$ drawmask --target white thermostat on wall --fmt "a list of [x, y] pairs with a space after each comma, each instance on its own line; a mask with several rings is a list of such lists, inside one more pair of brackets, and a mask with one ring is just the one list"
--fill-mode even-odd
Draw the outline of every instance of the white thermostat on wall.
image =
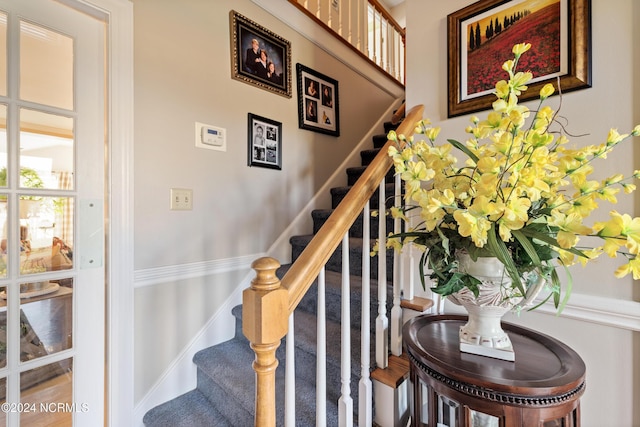
[[196, 122], [196, 147], [204, 148], [222, 151], [226, 151], [226, 129], [218, 127]]

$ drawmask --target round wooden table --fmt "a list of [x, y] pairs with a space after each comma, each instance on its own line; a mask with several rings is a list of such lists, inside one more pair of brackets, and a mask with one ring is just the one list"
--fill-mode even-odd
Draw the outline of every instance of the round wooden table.
[[502, 322], [503, 329], [509, 334], [515, 353], [515, 362], [459, 352], [459, 328], [466, 323], [466, 316], [450, 315], [426, 315], [411, 319], [403, 328], [403, 336], [410, 362], [410, 373], [414, 391], [413, 395], [412, 426], [485, 427], [538, 426], [544, 427], [563, 426], [580, 426], [580, 410], [579, 399], [585, 388], [585, 364], [578, 354], [567, 346], [555, 339], [528, 329]]

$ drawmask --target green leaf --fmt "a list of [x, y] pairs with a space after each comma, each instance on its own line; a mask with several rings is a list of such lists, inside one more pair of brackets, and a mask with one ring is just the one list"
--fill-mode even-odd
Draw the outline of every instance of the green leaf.
[[547, 244], [557, 248], [565, 250], [579, 256], [586, 258], [588, 256], [579, 250], [574, 248], [562, 248], [557, 241], [557, 240], [547, 234], [542, 233], [529, 229], [522, 228], [524, 229], [519, 230], [523, 234], [528, 237], [539, 240]]
[[532, 311], [540, 307], [546, 303], [550, 298], [552, 294], [550, 293], [547, 297], [538, 304], [528, 309], [527, 311]]
[[537, 252], [532, 243], [520, 230], [513, 230], [512, 234], [518, 241], [527, 254], [529, 256], [536, 267], [541, 267], [542, 263], [537, 253]]
[[[569, 299], [572, 291], [573, 283], [572, 276], [567, 266], [564, 266], [565, 270], [567, 274], [567, 280], [565, 284], [565, 292], [564, 297], [559, 305], [556, 305], [558, 311], [557, 315], [561, 314]], [[558, 286], [561, 286], [561, 283], [556, 271], [554, 269], [552, 272], [552, 279], [555, 286], [556, 282]], [[560, 292], [558, 292], [558, 297], [560, 297]]]
[[509, 251], [504, 242], [500, 239], [498, 239], [495, 227], [495, 223], [492, 223], [488, 235], [488, 246], [491, 251], [503, 264], [512, 281], [521, 293], [523, 295], [527, 294], [526, 293], [518, 271]]
[[431, 288], [433, 292], [443, 295], [449, 295], [459, 291], [464, 288], [466, 284], [462, 277], [467, 274], [460, 272], [455, 272], [449, 279], [449, 280], [443, 283], [439, 282], [437, 286]]
[[471, 159], [476, 163], [479, 161], [479, 158], [473, 153], [465, 146], [459, 142], [455, 140], [451, 139], [446, 140], [456, 148], [464, 153]]

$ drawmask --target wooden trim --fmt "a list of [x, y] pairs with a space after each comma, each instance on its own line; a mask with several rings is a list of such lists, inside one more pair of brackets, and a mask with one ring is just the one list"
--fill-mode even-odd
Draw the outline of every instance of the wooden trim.
[[402, 308], [406, 308], [420, 313], [424, 312], [433, 306], [434, 302], [430, 299], [419, 297], [415, 297], [410, 300], [402, 299], [400, 305]]
[[371, 373], [371, 379], [386, 385], [394, 389], [398, 387], [409, 377], [410, 367], [410, 362], [405, 353], [401, 356], [390, 355], [388, 361], [388, 367], [384, 369], [378, 368]]
[[[295, 0], [287, 0], [294, 6], [342, 43], [377, 69], [385, 76], [401, 88], [405, 89], [405, 85], [390, 74], [373, 61], [366, 55], [346, 40], [334, 30]], [[405, 33], [403, 29], [401, 33], [404, 42], [405, 38]]]

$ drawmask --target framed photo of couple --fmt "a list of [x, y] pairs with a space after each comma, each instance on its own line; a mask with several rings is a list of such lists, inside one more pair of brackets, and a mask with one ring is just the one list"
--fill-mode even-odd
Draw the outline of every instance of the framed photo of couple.
[[244, 16], [232, 10], [230, 14], [232, 66], [232, 78], [290, 98], [291, 94], [291, 47], [290, 42], [261, 26]]
[[339, 125], [339, 104], [338, 81], [298, 63], [296, 66], [297, 74], [298, 100], [299, 128], [309, 130], [334, 136], [339, 136], [340, 132]]
[[282, 123], [250, 113], [248, 113], [248, 166], [256, 166], [281, 170], [282, 168]]

